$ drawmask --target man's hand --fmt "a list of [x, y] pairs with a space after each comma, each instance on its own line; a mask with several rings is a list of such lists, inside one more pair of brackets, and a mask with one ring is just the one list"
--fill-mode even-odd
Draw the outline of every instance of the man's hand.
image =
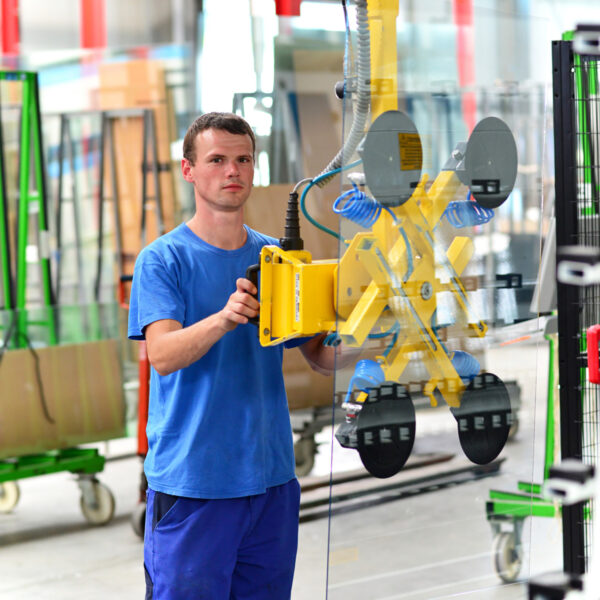
[[243, 278], [236, 279], [236, 291], [230, 296], [226, 305], [219, 313], [221, 327], [226, 331], [231, 331], [240, 324], [244, 324], [248, 323], [249, 319], [257, 316], [259, 312], [259, 303], [255, 296], [257, 293], [257, 288], [250, 280]]

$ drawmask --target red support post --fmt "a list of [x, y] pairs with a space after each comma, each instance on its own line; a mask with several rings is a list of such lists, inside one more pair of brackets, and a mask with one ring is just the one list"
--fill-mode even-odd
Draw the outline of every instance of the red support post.
[[80, 0], [80, 42], [81, 48], [90, 49], [105, 48], [107, 40], [106, 33], [105, 6], [104, 0]]
[[476, 95], [474, 90], [469, 88], [473, 88], [475, 84], [474, 28], [473, 23], [473, 0], [453, 0], [453, 9], [454, 23], [457, 29], [457, 63], [460, 88], [467, 88], [462, 97], [463, 117], [469, 133], [474, 129], [476, 122]]
[[276, 8], [276, 14], [279, 16], [300, 16], [300, 8], [301, 0], [275, 0]]
[[1, 0], [2, 36], [2, 54], [7, 55], [17, 55], [19, 52], [20, 34], [19, 27], [19, 0]]
[[149, 391], [150, 383], [150, 365], [147, 353], [146, 341], [139, 342], [138, 373], [139, 379], [138, 402], [138, 419], [137, 442], [137, 454], [142, 457], [146, 456], [148, 449], [148, 441], [146, 433], [146, 428], [148, 417]]

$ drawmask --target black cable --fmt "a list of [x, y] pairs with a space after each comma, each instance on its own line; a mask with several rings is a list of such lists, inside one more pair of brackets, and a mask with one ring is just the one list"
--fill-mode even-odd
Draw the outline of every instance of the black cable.
[[[34, 360], [34, 365], [41, 405], [44, 416], [49, 423], [56, 424], [49, 412], [46, 400], [39, 362], [39, 356], [33, 347], [29, 338], [24, 332], [18, 332], [16, 335], [24, 341], [32, 355]], [[2, 348], [0, 348], [0, 366], [9, 343], [15, 332], [15, 327], [17, 319], [16, 312], [13, 311], [11, 323], [10, 323], [3, 341]]]

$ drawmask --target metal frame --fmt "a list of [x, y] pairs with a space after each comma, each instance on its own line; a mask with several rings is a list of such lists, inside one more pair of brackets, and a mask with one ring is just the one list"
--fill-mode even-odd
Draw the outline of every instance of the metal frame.
[[[52, 283], [47, 205], [38, 79], [37, 73], [24, 71], [0, 71], [0, 81], [15, 81], [22, 85], [19, 156], [19, 194], [17, 211], [16, 253], [14, 279], [11, 273], [10, 248], [8, 229], [8, 207], [2, 156], [0, 171], [1, 180], [0, 191], [1, 195], [0, 204], [2, 216], [0, 227], [2, 233], [1, 246], [3, 270], [3, 284], [5, 288], [5, 307], [15, 310], [16, 328], [10, 344], [19, 347], [25, 346], [28, 342], [27, 330], [30, 325], [46, 326], [48, 343], [52, 345], [58, 342], [55, 316], [52, 307], [55, 303]], [[43, 307], [47, 308], [44, 319], [35, 321], [28, 320], [27, 306], [28, 302], [28, 263], [26, 255], [29, 241], [31, 215], [37, 215], [38, 226], [36, 244], [38, 251], [38, 262], [40, 274], [40, 293], [38, 299]], [[0, 147], [1, 155], [4, 147]]]
[[[164, 233], [164, 222], [162, 210], [162, 201], [159, 176], [160, 166], [158, 161], [155, 123], [152, 109], [125, 109], [102, 111], [101, 116], [102, 120], [100, 142], [98, 205], [98, 250], [94, 291], [94, 300], [100, 303], [103, 255], [104, 217], [104, 202], [112, 199], [114, 207], [116, 252], [118, 257], [117, 264], [119, 281], [123, 281], [128, 275], [123, 272], [121, 228], [119, 211], [118, 174], [116, 163], [113, 129], [113, 122], [118, 119], [135, 117], [143, 119], [142, 164], [141, 231], [142, 244], [146, 243], [146, 212], [149, 208], [149, 201], [154, 199], [154, 209], [156, 213], [158, 228], [160, 234]], [[104, 187], [104, 178], [106, 166], [104, 152], [108, 152], [110, 175], [111, 197], [106, 195]], [[155, 194], [154, 198], [148, 197], [147, 178], [148, 174], [152, 175], [154, 183]]]
[[[566, 34], [563, 41], [553, 42], [555, 162], [555, 180], [557, 248], [579, 245], [598, 247], [598, 189], [597, 185], [594, 141], [591, 128], [598, 127], [597, 119], [592, 119], [590, 97], [597, 80], [597, 58], [580, 56], [573, 52], [572, 34]], [[591, 423], [594, 431], [598, 413], [598, 391], [587, 383], [585, 329], [599, 322], [598, 305], [599, 285], [592, 285], [584, 288], [559, 282], [557, 286], [559, 329], [559, 356], [562, 459], [573, 458], [595, 463], [595, 454], [587, 451], [598, 442], [590, 437], [586, 424]], [[580, 503], [563, 507], [563, 548], [564, 570], [570, 573], [581, 574], [585, 572], [590, 540], [589, 524], [592, 511], [589, 504]]]

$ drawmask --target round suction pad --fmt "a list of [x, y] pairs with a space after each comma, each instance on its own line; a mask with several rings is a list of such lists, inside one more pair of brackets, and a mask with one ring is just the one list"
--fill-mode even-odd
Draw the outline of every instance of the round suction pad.
[[420, 137], [412, 120], [403, 112], [393, 110], [384, 112], [373, 121], [365, 138], [360, 154], [362, 159], [366, 183], [371, 193], [378, 202], [386, 206], [399, 206], [409, 199], [420, 180], [422, 164], [422, 147]]
[[457, 170], [457, 174], [462, 183], [470, 188], [471, 193], [475, 199], [482, 207], [492, 209], [496, 208], [504, 202], [512, 191], [516, 179], [518, 158], [516, 145], [511, 130], [501, 119], [494, 117], [487, 117], [478, 123], [469, 137], [464, 158], [464, 170]]
[[378, 388], [379, 398], [375, 401], [370, 397], [358, 415], [357, 420], [357, 448], [362, 462], [366, 469], [374, 476], [380, 478], [390, 477], [399, 472], [408, 459], [412, 450], [415, 438], [415, 411], [411, 398], [403, 387], [396, 384], [383, 385]]
[[510, 397], [506, 387], [500, 378], [490, 372], [476, 376], [464, 391], [458, 408], [450, 408], [457, 421], [460, 444], [466, 456], [473, 462], [477, 464], [487, 464], [496, 458], [502, 450], [508, 438], [512, 420]]

